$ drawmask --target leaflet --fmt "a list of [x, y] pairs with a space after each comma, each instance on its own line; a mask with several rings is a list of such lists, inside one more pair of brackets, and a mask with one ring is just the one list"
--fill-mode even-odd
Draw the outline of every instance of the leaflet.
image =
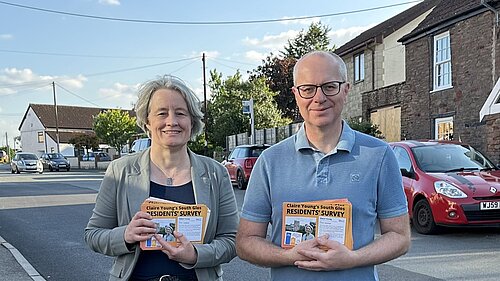
[[[157, 227], [157, 233], [162, 235], [163, 239], [173, 245], [177, 245], [179, 243], [173, 235], [173, 231], [177, 231], [183, 234], [187, 239], [193, 243], [203, 243], [206, 229], [210, 214], [210, 210], [205, 204], [185, 204], [158, 198], [150, 197], [141, 204], [141, 210], [148, 213], [153, 216], [153, 221]], [[160, 250], [162, 247], [155, 237], [153, 237], [140, 243], [141, 250]]]
[[327, 200], [304, 202], [283, 202], [283, 208], [282, 231], [282, 237], [281, 248], [291, 248], [303, 241], [313, 239], [328, 234], [330, 239], [343, 244], [350, 249], [353, 249], [352, 226], [352, 204], [346, 199], [339, 199], [335, 200]]

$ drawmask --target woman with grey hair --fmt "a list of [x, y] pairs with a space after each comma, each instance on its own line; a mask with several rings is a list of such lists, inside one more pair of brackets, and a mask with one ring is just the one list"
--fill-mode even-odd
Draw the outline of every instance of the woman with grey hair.
[[[85, 241], [96, 252], [115, 257], [115, 261], [111, 270], [110, 280], [222, 280], [221, 264], [228, 262], [236, 255], [235, 246], [235, 238], [238, 221], [238, 211], [231, 183], [225, 167], [213, 159], [195, 154], [187, 146], [189, 139], [193, 139], [203, 130], [202, 115], [196, 94], [179, 78], [167, 75], [144, 83], [139, 89], [139, 96], [135, 109], [137, 116], [137, 123], [151, 139], [151, 147], [143, 151], [129, 155], [111, 162], [103, 179], [93, 212], [85, 231]], [[157, 233], [151, 215], [140, 211], [140, 205], [147, 198], [151, 196], [187, 204], [206, 204], [211, 211], [205, 234], [203, 244], [193, 244], [181, 233], [176, 230], [173, 234], [178, 242], [176, 246], [170, 245]], [[142, 251], [139, 246], [140, 241], [144, 241], [153, 237], [162, 245], [162, 251]]]

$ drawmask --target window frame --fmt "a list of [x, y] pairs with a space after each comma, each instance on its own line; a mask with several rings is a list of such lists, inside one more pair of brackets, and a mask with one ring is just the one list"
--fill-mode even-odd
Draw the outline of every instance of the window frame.
[[[398, 146], [394, 146], [393, 150], [397, 160], [400, 170], [403, 169], [407, 170], [408, 172], [412, 172], [413, 170], [413, 165], [411, 161], [411, 158], [408, 152], [405, 148]], [[409, 164], [409, 166], [405, 166], [405, 164]]]
[[[453, 140], [454, 126], [454, 120], [453, 116], [448, 116], [450, 117], [435, 118], [434, 123], [434, 138], [437, 140], [449, 140]], [[445, 124], [447, 123], [451, 123], [451, 139], [449, 138], [442, 138], [440, 139], [439, 126], [441, 124]], [[443, 136], [450, 136], [450, 131], [443, 133]]]
[[354, 82], [360, 82], [364, 80], [365, 78], [365, 71], [364, 67], [365, 61], [364, 56], [364, 52], [354, 55], [353, 59], [354, 69], [354, 73], [353, 78], [354, 76]]
[[[452, 61], [451, 44], [451, 40], [449, 31], [434, 36], [434, 42], [432, 56], [433, 54], [433, 91], [436, 91], [453, 87], [452, 86]], [[440, 41], [448, 43], [442, 49], [438, 49], [441, 45]], [[441, 78], [447, 75], [449, 76], [448, 81], [444, 82], [444, 78]], [[439, 55], [444, 53], [443, 58], [438, 59]], [[442, 41], [443, 39], [447, 39], [446, 41]], [[442, 72], [442, 74], [439, 73]]]
[[45, 142], [44, 133], [43, 131], [39, 131], [38, 133], [37, 131], [37, 137], [38, 143], [43, 143]]

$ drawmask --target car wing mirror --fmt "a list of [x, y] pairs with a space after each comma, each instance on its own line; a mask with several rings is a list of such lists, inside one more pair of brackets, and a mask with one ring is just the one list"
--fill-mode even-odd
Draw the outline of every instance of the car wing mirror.
[[414, 178], [415, 175], [412, 171], [408, 171], [408, 170], [404, 168], [400, 168], [400, 173], [401, 171], [402, 176], [410, 178]]

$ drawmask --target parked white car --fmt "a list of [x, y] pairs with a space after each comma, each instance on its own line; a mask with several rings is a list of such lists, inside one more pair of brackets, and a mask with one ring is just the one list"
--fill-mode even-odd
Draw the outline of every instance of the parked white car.
[[20, 152], [15, 155], [11, 162], [11, 173], [15, 173], [19, 174], [21, 172], [37, 172], [42, 175], [43, 171], [43, 165], [41, 161], [36, 154], [32, 153]]

